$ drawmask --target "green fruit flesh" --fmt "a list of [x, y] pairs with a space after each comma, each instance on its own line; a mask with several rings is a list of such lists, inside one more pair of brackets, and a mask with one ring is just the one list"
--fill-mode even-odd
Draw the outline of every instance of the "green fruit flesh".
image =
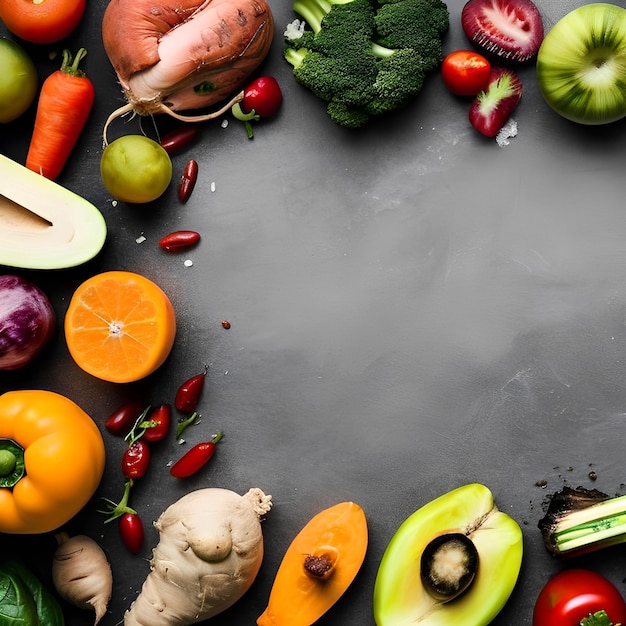
[[[504, 607], [516, 583], [521, 565], [523, 549], [522, 531], [516, 521], [497, 509], [490, 490], [479, 484], [469, 484], [454, 490], [425, 505], [406, 519], [389, 542], [381, 561], [374, 588], [374, 615], [377, 626], [448, 626], [452, 625], [487, 626]], [[428, 592], [421, 579], [420, 560], [425, 547], [438, 535], [460, 532], [473, 541], [479, 556], [479, 563], [475, 578], [467, 591], [449, 603], [435, 598]]]
[[56, 183], [28, 169], [7, 157], [0, 155], [0, 247], [0, 265], [38, 270], [68, 268], [84, 263], [97, 255], [104, 245], [107, 233], [106, 223], [100, 211], [90, 202]]
[[538, 53], [536, 70], [538, 82], [545, 100], [558, 114], [574, 122], [585, 124], [604, 124], [616, 121], [626, 116], [626, 10], [615, 5], [603, 3], [594, 3], [577, 8], [561, 18], [546, 35]]

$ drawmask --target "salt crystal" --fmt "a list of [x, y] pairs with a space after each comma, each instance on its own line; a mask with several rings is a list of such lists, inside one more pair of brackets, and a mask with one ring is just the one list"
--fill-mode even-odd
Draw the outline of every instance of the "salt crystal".
[[510, 143], [509, 139], [518, 135], [518, 128], [517, 123], [514, 119], [509, 119], [496, 135], [496, 141], [499, 146], [502, 147], [509, 145]]

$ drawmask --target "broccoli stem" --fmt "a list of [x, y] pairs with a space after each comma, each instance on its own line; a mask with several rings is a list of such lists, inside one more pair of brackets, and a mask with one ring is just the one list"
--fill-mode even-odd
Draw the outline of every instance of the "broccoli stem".
[[618, 496], [593, 505], [587, 508], [566, 513], [555, 523], [551, 533], [551, 540], [557, 554], [570, 553], [574, 551], [588, 551], [619, 543], [626, 542], [626, 496]]
[[322, 20], [327, 13], [329, 13], [333, 5], [340, 4], [347, 4], [353, 0], [295, 0], [293, 4], [293, 10], [302, 17], [314, 33], [320, 32]]

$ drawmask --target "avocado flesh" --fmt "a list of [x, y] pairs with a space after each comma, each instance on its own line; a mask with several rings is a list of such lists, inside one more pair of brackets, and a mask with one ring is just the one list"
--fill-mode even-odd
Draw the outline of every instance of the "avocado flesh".
[[61, 269], [79, 265], [95, 257], [103, 247], [107, 233], [104, 217], [95, 206], [80, 196], [0, 154], [0, 265], [28, 269]]
[[[487, 626], [505, 605], [516, 583], [522, 562], [523, 538], [521, 528], [514, 519], [497, 509], [491, 491], [482, 484], [467, 484], [441, 496], [420, 508], [404, 521], [393, 536], [384, 553], [377, 574], [374, 591], [374, 615], [377, 626]], [[473, 541], [479, 556], [479, 563], [475, 578], [469, 588], [459, 597], [447, 603], [435, 599], [425, 588], [420, 575], [420, 559], [425, 548], [437, 535], [460, 531]]]

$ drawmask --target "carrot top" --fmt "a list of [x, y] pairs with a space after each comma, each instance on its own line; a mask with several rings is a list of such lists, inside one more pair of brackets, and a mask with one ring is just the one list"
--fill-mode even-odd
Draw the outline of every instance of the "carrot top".
[[63, 60], [60, 69], [63, 72], [69, 75], [77, 77], [86, 77], [86, 73], [78, 67], [81, 60], [86, 56], [87, 52], [86, 48], [80, 48], [73, 59], [70, 50], [64, 49], [63, 52]]

